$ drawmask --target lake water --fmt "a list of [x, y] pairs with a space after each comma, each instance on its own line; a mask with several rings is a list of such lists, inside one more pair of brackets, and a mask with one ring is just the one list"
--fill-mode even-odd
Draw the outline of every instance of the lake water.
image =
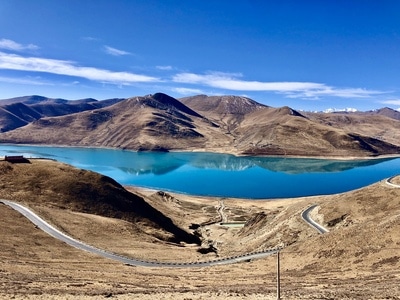
[[9, 145], [0, 145], [0, 156], [11, 155], [23, 155], [28, 158], [33, 157], [40, 157], [51, 158], [81, 168], [94, 171], [111, 177], [123, 185], [130, 185], [197, 195], [201, 195], [258, 199], [265, 198], [278, 198], [330, 194], [353, 190], [373, 183], [400, 173], [400, 158], [346, 161], [335, 160], [315, 159], [248, 157], [237, 157], [225, 154], [180, 152], [162, 153], [136, 152], [122, 150], [27, 146]]

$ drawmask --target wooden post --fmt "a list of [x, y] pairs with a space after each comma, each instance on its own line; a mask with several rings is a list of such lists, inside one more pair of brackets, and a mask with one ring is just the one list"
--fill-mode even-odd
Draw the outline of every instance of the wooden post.
[[282, 299], [280, 297], [280, 251], [278, 251], [277, 254], [277, 277], [276, 275], [277, 281], [277, 300], [278, 300]]

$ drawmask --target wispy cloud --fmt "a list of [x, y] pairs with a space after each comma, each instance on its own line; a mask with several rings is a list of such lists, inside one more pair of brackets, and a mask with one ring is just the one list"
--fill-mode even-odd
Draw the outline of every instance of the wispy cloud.
[[44, 81], [39, 78], [28, 78], [30, 77], [25, 78], [21, 78], [5, 77], [0, 77], [0, 82], [10, 83], [14, 84], [31, 85], [52, 85], [51, 83], [47, 82]]
[[293, 82], [289, 81], [285, 82], [271, 82], [251, 81], [241, 80], [242, 74], [232, 73], [211, 72], [207, 74], [181, 73], [174, 75], [172, 81], [179, 83], [196, 84], [234, 91], [259, 91], [272, 92], [284, 94], [288, 97], [293, 98], [312, 98], [317, 99], [322, 96], [329, 96], [345, 98], [363, 98], [370, 97], [377, 94], [382, 94], [385, 92], [356, 88], [335, 88], [322, 83], [308, 82]]
[[0, 52], [0, 69], [5, 69], [25, 71], [42, 72], [55, 74], [85, 78], [90, 80], [116, 84], [128, 84], [140, 82], [156, 82], [160, 81], [158, 78], [126, 72], [116, 72], [108, 70], [82, 66], [77, 65], [74, 61], [69, 61], [34, 57], [26, 57], [14, 54], [9, 54]]
[[0, 39], [0, 49], [10, 50], [15, 51], [34, 50], [40, 49], [39, 48], [37, 45], [32, 44], [24, 45], [16, 42], [12, 40], [6, 39]]
[[181, 83], [202, 84], [216, 88], [239, 91], [274, 91], [287, 92], [322, 88], [324, 86], [318, 83], [304, 82], [270, 82], [248, 81], [238, 79], [238, 74], [224, 73], [217, 72], [217, 73], [202, 75], [191, 73], [181, 73], [174, 76], [173, 81]]
[[385, 100], [380, 102], [384, 104], [395, 105], [399, 105], [400, 107], [400, 99], [389, 99], [391, 100]]
[[174, 88], [171, 90], [182, 95], [188, 95], [201, 94], [205, 94], [205, 92], [200, 89], [185, 88], [181, 88], [177, 87], [179, 88]]
[[173, 70], [173, 67], [168, 65], [164, 65], [166, 66], [157, 66], [155, 67], [159, 70], [163, 70], [167, 71], [169, 70]]
[[371, 90], [359, 88], [339, 88], [326, 85], [323, 83], [321, 88], [312, 89], [308, 89], [296, 91], [287, 92], [287, 97], [292, 98], [301, 98], [318, 99], [321, 97], [327, 96], [343, 98], [367, 98], [371, 97], [375, 95], [379, 95], [387, 93], [383, 91]]
[[100, 39], [95, 37], [89, 36], [86, 36], [82, 37], [83, 40], [88, 41], [100, 41]]
[[105, 52], [111, 55], [116, 56], [130, 55], [132, 53], [122, 50], [118, 49], [105, 45], [104, 48]]

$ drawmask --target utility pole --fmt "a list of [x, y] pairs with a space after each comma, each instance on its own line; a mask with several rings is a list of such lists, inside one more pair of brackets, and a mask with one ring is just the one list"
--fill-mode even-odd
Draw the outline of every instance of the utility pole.
[[277, 254], [277, 265], [276, 263], [277, 269], [277, 274], [276, 279], [277, 277], [277, 300], [278, 300], [282, 299], [280, 297], [280, 251], [278, 251]]

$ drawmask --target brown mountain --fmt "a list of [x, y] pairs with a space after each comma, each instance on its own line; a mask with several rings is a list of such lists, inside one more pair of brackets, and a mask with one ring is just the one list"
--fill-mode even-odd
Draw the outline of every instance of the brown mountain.
[[400, 145], [400, 112], [386, 108], [374, 111], [362, 112], [346, 112], [324, 113], [306, 113], [306, 116], [311, 120], [330, 127], [333, 128], [338, 128], [348, 132], [377, 139], [391, 144]]
[[47, 98], [42, 96], [33, 95], [0, 100], [0, 132], [12, 130], [44, 117], [59, 116], [105, 107], [109, 106], [122, 100], [117, 98], [100, 101], [91, 98], [78, 100], [71, 100]]
[[[393, 120], [389, 123], [387, 118], [377, 113], [376, 118], [381, 120], [386, 118], [386, 122], [382, 122], [377, 126], [375, 121], [370, 125], [376, 128], [388, 128], [386, 136], [393, 135], [392, 139], [381, 140], [379, 135], [371, 135], [371, 131], [360, 123], [356, 126], [346, 127], [339, 121], [334, 125], [323, 121], [322, 117], [326, 117], [329, 114], [310, 114], [304, 115], [288, 107], [274, 108], [262, 105], [248, 98], [232, 96], [209, 97], [201, 95], [180, 99], [181, 101], [202, 114], [225, 129], [227, 133], [234, 138], [234, 146], [236, 153], [256, 155], [290, 155], [313, 156], [362, 156], [377, 155], [385, 153], [399, 153], [400, 139], [395, 139], [400, 132], [396, 128], [400, 127], [400, 122]], [[359, 118], [366, 124], [371, 123], [370, 114], [360, 114]]]
[[57, 117], [44, 117], [20, 128], [0, 134], [0, 141], [11, 143], [46, 144], [123, 148], [135, 150], [152, 150], [165, 151], [170, 150], [209, 151], [251, 155], [294, 155], [305, 156], [360, 157], [400, 153], [399, 131], [400, 121], [380, 114], [324, 114], [300, 113], [288, 107], [274, 108], [260, 104], [246, 97], [228, 96], [216, 96], [210, 97], [202, 95], [178, 100], [162, 93], [130, 98], [105, 107]]
[[367, 114], [376, 115], [380, 115], [388, 117], [396, 120], [400, 120], [400, 111], [394, 110], [390, 108], [386, 107], [376, 110], [367, 112]]
[[179, 99], [180, 101], [196, 111], [201, 113], [214, 122], [218, 124], [228, 133], [235, 129], [244, 119], [246, 115], [254, 111], [260, 110], [268, 107], [246, 97], [232, 96], [213, 96], [199, 95], [197, 96], [187, 97]]
[[41, 116], [37, 111], [22, 103], [12, 103], [4, 106], [0, 106], [0, 132], [3, 132], [15, 129], [16, 128], [24, 126], [31, 122], [32, 122], [40, 118]]
[[345, 130], [339, 127], [329, 126], [314, 121], [287, 107], [262, 110], [253, 113], [249, 115], [236, 131], [238, 147], [240, 147], [242, 153], [250, 154], [277, 155], [323, 156], [364, 156], [399, 153], [399, 147], [372, 137], [366, 134], [349, 130]]
[[164, 94], [159, 93], [152, 95], [130, 98], [108, 107], [59, 117], [43, 118], [21, 128], [5, 133], [1, 137], [2, 141], [17, 143], [50, 144], [107, 147], [124, 148], [138, 150], [148, 150], [201, 149], [210, 143], [210, 146], [228, 144], [229, 138], [222, 134], [217, 126], [179, 101]]
[[120, 219], [131, 223], [139, 232], [148, 232], [164, 240], [175, 242], [200, 243], [198, 238], [177, 226], [167, 217], [149, 204], [141, 197], [126, 190], [111, 178], [90, 171], [80, 170], [68, 165], [57, 162], [45, 160], [32, 160], [28, 163], [22, 164], [14, 164], [4, 161], [0, 161], [0, 179], [8, 185], [2, 189], [2, 196], [15, 201], [20, 201], [36, 207], [45, 206], [70, 210], [78, 212]]

